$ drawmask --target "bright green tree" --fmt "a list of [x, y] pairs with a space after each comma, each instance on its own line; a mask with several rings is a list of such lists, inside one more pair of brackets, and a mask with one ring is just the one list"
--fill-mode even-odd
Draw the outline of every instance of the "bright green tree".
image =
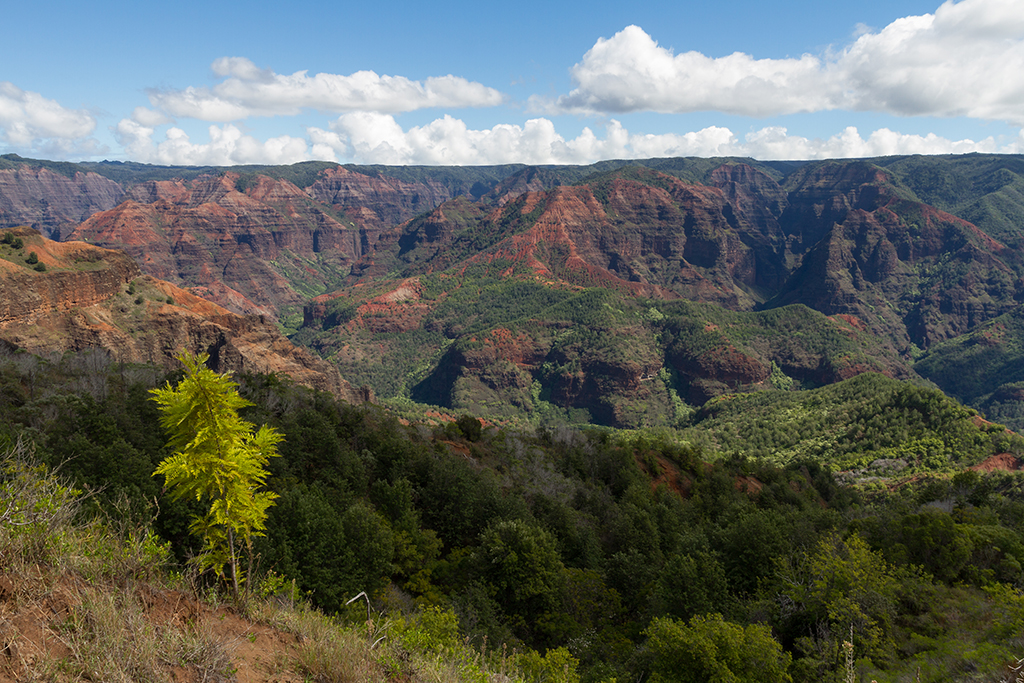
[[899, 585], [894, 569], [857, 534], [844, 538], [837, 534], [828, 534], [820, 540], [808, 563], [810, 581], [804, 602], [815, 614], [825, 613], [834, 631], [837, 645], [849, 628], [853, 628], [853, 642], [859, 646], [859, 652], [869, 655], [877, 662], [883, 661], [892, 654], [895, 647], [893, 635]]
[[264, 534], [267, 510], [278, 495], [262, 490], [269, 474], [265, 467], [269, 457], [278, 455], [276, 445], [284, 439], [277, 431], [264, 425], [254, 432], [254, 425], [240, 418], [237, 410], [251, 404], [239, 395], [229, 373], [217, 374], [205, 366], [208, 356], [183, 353], [177, 357], [185, 367], [185, 376], [175, 388], [169, 382], [165, 387], [150, 390], [161, 407], [161, 424], [169, 435], [169, 445], [175, 451], [157, 466], [153, 475], [164, 474], [167, 487], [174, 498], [192, 497], [210, 507], [206, 513], [193, 519], [189, 530], [203, 540], [203, 549], [197, 560], [201, 567], [213, 569], [225, 581], [225, 566], [230, 567], [232, 588], [237, 599], [241, 580], [239, 566], [240, 543], [244, 545], [251, 563], [253, 537]]
[[768, 627], [760, 624], [741, 625], [724, 620], [719, 613], [694, 616], [688, 623], [668, 618], [655, 618], [645, 632], [648, 637], [647, 648], [650, 657], [651, 673], [649, 680], [653, 683], [789, 683], [793, 680], [788, 672], [790, 656], [773, 637]]

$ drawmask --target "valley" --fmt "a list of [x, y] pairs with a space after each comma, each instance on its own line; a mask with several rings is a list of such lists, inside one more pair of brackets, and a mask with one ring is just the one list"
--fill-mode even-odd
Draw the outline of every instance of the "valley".
[[[589, 166], [368, 167], [309, 162], [283, 167], [164, 167], [139, 164], [46, 162], [0, 156], [0, 445], [66, 475], [97, 519], [142, 519], [165, 544], [129, 576], [116, 569], [0, 529], [0, 551], [20, 562], [0, 588], [0, 608], [46, 605], [3, 586], [67, 585], [91, 571], [89, 584], [129, 586], [124, 603], [183, 590], [159, 577], [181, 570], [199, 546], [189, 527], [198, 503], [168, 498], [152, 470], [169, 451], [149, 389], [181, 380], [179, 352], [209, 353], [212, 370], [233, 373], [248, 421], [277, 428], [284, 437], [267, 482], [276, 500], [253, 548], [272, 573], [259, 576], [274, 605], [299, 598], [362, 643], [358, 675], [387, 681], [428, 681], [433, 660], [452, 667], [449, 680], [563, 681], [668, 680], [680, 670], [713, 672], [720, 663], [743, 680], [846, 681], [843, 640], [852, 639], [858, 676], [879, 681], [998, 680], [1022, 650], [1024, 399], [1024, 158], [992, 155], [787, 162], [685, 158], [603, 162]], [[39, 628], [84, 648], [95, 618], [84, 598]], [[330, 676], [297, 659], [276, 665], [296, 680]], [[719, 648], [700, 661], [676, 659], [711, 640]], [[284, 631], [272, 635], [290, 653], [302, 642]], [[194, 594], [217, 585], [194, 576]], [[367, 610], [346, 603], [365, 590]], [[390, 629], [382, 646], [374, 620]], [[758, 651], [756, 667], [738, 652]]]
[[[1013, 382], [994, 383], [1003, 373], [989, 372], [983, 386], [963, 389], [941, 367], [953, 348], [990, 321], [1018, 314], [1022, 296], [1020, 158], [976, 155], [773, 164], [735, 159], [673, 159], [602, 163], [587, 167], [347, 168], [317, 163], [225, 170], [109, 165], [34, 166], [29, 160], [5, 159], [0, 197], [5, 225], [33, 224], [44, 233], [126, 251], [143, 271], [238, 313], [265, 315], [300, 345], [317, 351], [355, 385], [366, 385], [381, 400], [411, 400], [450, 411], [521, 422], [551, 420], [633, 427], [673, 424], [671, 394], [693, 409], [726, 391], [763, 389], [773, 367], [800, 387], [818, 387], [865, 371], [925, 380], [980, 409], [999, 397], [999, 418], [1020, 427]], [[1010, 349], [1018, 337], [1010, 331], [989, 344]], [[938, 193], [923, 177], [947, 189]]]

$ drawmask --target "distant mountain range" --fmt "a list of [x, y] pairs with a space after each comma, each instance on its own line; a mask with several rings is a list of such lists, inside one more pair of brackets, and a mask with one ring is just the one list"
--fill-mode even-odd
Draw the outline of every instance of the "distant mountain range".
[[1024, 156], [980, 155], [766, 163], [745, 159], [664, 159], [606, 162], [589, 166], [361, 167], [312, 162], [285, 167], [175, 168], [105, 162], [77, 164], [43, 162], [0, 156], [0, 226], [32, 226], [46, 237], [124, 250], [148, 274], [240, 314], [257, 313], [278, 321], [295, 343], [315, 349], [355, 385], [369, 385], [380, 399], [399, 397], [499, 420], [590, 421], [624, 428], [685, 423], [693, 409], [726, 392], [817, 387], [870, 370], [903, 379], [926, 380], [1016, 429], [1024, 428], [1024, 378], [1017, 370], [1024, 323]]

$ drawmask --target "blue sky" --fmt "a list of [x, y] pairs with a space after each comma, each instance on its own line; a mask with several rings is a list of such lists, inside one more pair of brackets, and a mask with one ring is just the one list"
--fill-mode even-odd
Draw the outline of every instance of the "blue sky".
[[308, 159], [395, 164], [584, 163], [610, 158], [737, 155], [766, 159], [798, 159], [914, 153], [1024, 152], [1024, 0], [901, 1], [846, 3], [812, 1], [618, 2], [414, 3], [410, 2], [312, 3], [292, 7], [258, 0], [232, 6], [210, 2], [142, 3], [116, 2], [76, 3], [39, 0], [5, 8], [5, 32], [0, 48], [0, 152], [47, 159], [138, 161], [163, 164], [291, 163]]

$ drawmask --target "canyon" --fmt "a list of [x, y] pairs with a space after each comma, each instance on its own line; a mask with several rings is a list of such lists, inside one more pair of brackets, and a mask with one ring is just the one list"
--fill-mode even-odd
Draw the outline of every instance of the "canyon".
[[[744, 159], [658, 159], [596, 164], [591, 167], [347, 167], [317, 162], [285, 167], [206, 169], [139, 168], [106, 163], [54, 166], [5, 157], [0, 169], [0, 222], [36, 226], [42, 233], [124, 251], [144, 273], [237, 314], [278, 324], [297, 344], [313, 349], [356, 385], [366, 385], [383, 398], [402, 396], [448, 409], [513, 418], [549, 412], [553, 419], [587, 419], [620, 427], [667, 423], [723, 393], [787, 386], [810, 388], [871, 370], [899, 378], [944, 377], [934, 361], [919, 363], [992, 321], [1018, 312], [1024, 296], [1019, 190], [1024, 184], [1020, 158], [1012, 156], [969, 156], [767, 163]], [[1018, 395], [1015, 387], [998, 384], [974, 390], [971, 401]], [[930, 178], [963, 191], [939, 193], [921, 178]]]

